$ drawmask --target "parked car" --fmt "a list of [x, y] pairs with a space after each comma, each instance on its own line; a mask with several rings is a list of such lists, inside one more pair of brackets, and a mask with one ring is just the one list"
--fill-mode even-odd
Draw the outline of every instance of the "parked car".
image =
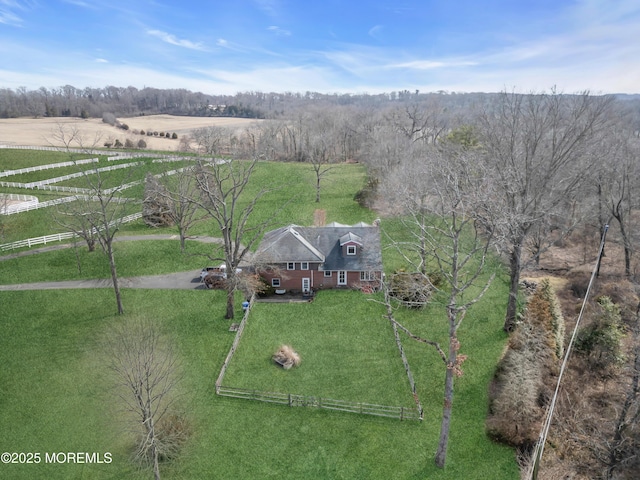
[[[227, 278], [226, 267], [225, 263], [217, 267], [204, 267], [200, 273], [201, 282], [206, 283], [209, 288], [214, 288], [210, 286], [218, 282]], [[240, 274], [243, 270], [239, 268], [236, 268], [236, 274]]]

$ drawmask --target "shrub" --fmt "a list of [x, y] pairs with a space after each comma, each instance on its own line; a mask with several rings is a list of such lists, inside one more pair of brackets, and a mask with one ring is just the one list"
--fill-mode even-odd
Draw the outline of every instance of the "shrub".
[[369, 178], [365, 186], [359, 191], [354, 195], [354, 200], [360, 205], [366, 208], [371, 208], [376, 198], [379, 184], [379, 180], [374, 178]]
[[141, 149], [147, 148], [147, 143], [142, 139], [140, 139], [137, 143], [137, 147]]
[[143, 220], [148, 226], [155, 227], [162, 227], [174, 225], [174, 207], [168, 196], [166, 187], [159, 182], [151, 173], [147, 173], [145, 179], [144, 198], [142, 208], [142, 214]]
[[391, 277], [389, 283], [389, 293], [391, 297], [395, 299], [403, 305], [412, 308], [420, 308], [424, 306], [430, 298], [433, 291], [433, 285], [428, 276], [418, 272], [413, 273], [401, 272], [395, 272]]
[[526, 308], [524, 318], [510, 338], [507, 351], [497, 367], [490, 393], [490, 410], [487, 422], [487, 433], [495, 439], [514, 446], [530, 448], [537, 440], [545, 414], [546, 406], [551, 396], [553, 380], [557, 374], [564, 341], [564, 321], [560, 312], [555, 294], [546, 280], [541, 285], [530, 298]]
[[598, 288], [598, 296], [608, 296], [614, 304], [619, 308], [622, 321], [630, 324], [636, 317], [639, 300], [633, 283], [626, 279], [618, 279], [614, 281], [600, 284], [600, 288]]
[[110, 125], [115, 126], [117, 122], [117, 120], [116, 116], [112, 113], [108, 112], [104, 112], [102, 116], [102, 122]]
[[610, 297], [604, 296], [598, 299], [599, 310], [590, 324], [580, 329], [577, 336], [575, 344], [576, 351], [584, 355], [592, 368], [600, 373], [606, 373], [609, 369], [621, 364], [624, 360], [621, 343], [624, 334], [624, 330], [619, 307], [611, 301]]
[[583, 298], [586, 294], [590, 280], [590, 275], [586, 273], [582, 272], [574, 275], [570, 284], [569, 288], [574, 295], [578, 298]]
[[103, 144], [106, 148], [111, 148], [113, 145], [113, 143], [109, 141], [108, 141]]
[[130, 148], [128, 149], [134, 148], [134, 142], [130, 139], [127, 138], [125, 141], [125, 148]]
[[177, 133], [174, 132], [171, 137], [173, 139], [177, 139], [178, 137]]
[[160, 132], [159, 135], [161, 137], [165, 137], [165, 132]]
[[176, 457], [179, 453], [181, 448], [191, 434], [191, 429], [189, 424], [184, 415], [172, 413], [162, 417], [156, 427], [157, 443], [158, 446], [159, 460], [164, 461], [170, 460]]
[[139, 133], [141, 135], [145, 135], [146, 133], [142, 128]]
[[123, 145], [119, 139], [116, 139], [115, 142], [114, 146], [115, 148], [119, 148], [123, 147]]

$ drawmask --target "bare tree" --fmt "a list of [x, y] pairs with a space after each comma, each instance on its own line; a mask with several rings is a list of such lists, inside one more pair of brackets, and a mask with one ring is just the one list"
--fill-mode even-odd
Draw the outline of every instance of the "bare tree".
[[176, 170], [172, 175], [164, 174], [154, 178], [145, 194], [145, 202], [154, 200], [161, 203], [162, 215], [173, 224], [177, 226], [180, 238], [180, 248], [183, 253], [186, 249], [186, 242], [189, 229], [197, 223], [206, 219], [208, 215], [198, 208], [198, 203], [194, 200], [198, 195], [198, 188], [194, 178], [194, 167], [190, 166]]
[[320, 203], [321, 181], [334, 167], [330, 165], [334, 152], [332, 151], [331, 140], [326, 132], [320, 131], [310, 135], [307, 149], [308, 151], [307, 157], [312, 166], [315, 176], [315, 187], [316, 195], [315, 199], [316, 203]]
[[[264, 220], [253, 223], [252, 215], [257, 204], [265, 195], [279, 187], [271, 186], [261, 186], [254, 192], [248, 189], [251, 177], [258, 163], [258, 158], [251, 160], [232, 160], [224, 161], [213, 159], [209, 161], [200, 160], [194, 171], [194, 179], [199, 193], [191, 200], [212, 219], [215, 226], [222, 236], [223, 256], [209, 256], [212, 261], [221, 260], [225, 263], [226, 279], [225, 283], [227, 291], [226, 318], [230, 319], [234, 318], [234, 294], [240, 287], [241, 281], [238, 277], [239, 264], [247, 257], [252, 247], [261, 239], [262, 235], [273, 222], [279, 212], [276, 207], [272, 216]], [[200, 145], [204, 152], [211, 153], [205, 145]]]
[[617, 129], [613, 129], [602, 143], [601, 157], [607, 160], [599, 162], [596, 171], [595, 180], [598, 197], [598, 210], [604, 223], [608, 223], [603, 217], [615, 218], [620, 230], [624, 251], [625, 275], [630, 276], [632, 272], [631, 265], [633, 250], [632, 232], [634, 229], [632, 211], [640, 207], [640, 197], [637, 192], [640, 187], [640, 166], [637, 161], [640, 153], [640, 142], [620, 124]]
[[584, 160], [589, 158], [588, 153], [602, 134], [609, 119], [610, 106], [614, 100], [610, 97], [594, 97], [587, 92], [577, 95], [565, 95], [553, 91], [548, 93], [526, 95], [504, 92], [499, 95], [496, 102], [485, 108], [479, 118], [480, 136], [485, 152], [484, 158], [498, 187], [494, 203], [501, 211], [506, 221], [505, 246], [510, 262], [510, 290], [504, 327], [505, 331], [512, 331], [516, 323], [519, 279], [523, 264], [523, 247], [533, 228], [552, 214], [562, 217], [559, 210], [583, 183], [589, 169]]
[[407, 105], [402, 109], [393, 110], [390, 114], [390, 121], [395, 127], [401, 133], [408, 139], [413, 142], [420, 142], [430, 144], [435, 144], [444, 136], [449, 128], [449, 120], [443, 113], [445, 109], [440, 105], [438, 101], [431, 101], [426, 103], [412, 103]]
[[[187, 433], [184, 428], [176, 427], [176, 418], [170, 419], [176, 400], [176, 392], [180, 377], [178, 361], [171, 345], [161, 335], [157, 326], [147, 319], [133, 317], [112, 326], [106, 337], [105, 346], [108, 367], [113, 374], [117, 388], [116, 393], [122, 409], [131, 417], [131, 429], [138, 438], [135, 457], [140, 463], [152, 465], [155, 480], [160, 480], [160, 459], [173, 457]], [[172, 423], [171, 428], [166, 428], [168, 422]]]
[[196, 144], [199, 146], [200, 150], [209, 155], [220, 155], [225, 146], [224, 141], [228, 133], [224, 128], [212, 126], [197, 129], [191, 134]]
[[[128, 187], [126, 181], [115, 187], [107, 188], [106, 179], [98, 170], [82, 170], [83, 176], [86, 182], [86, 193], [77, 195], [76, 201], [64, 204], [60, 207], [56, 220], [59, 224], [70, 230], [86, 241], [90, 252], [94, 249], [97, 240], [108, 257], [112, 282], [115, 294], [118, 314], [124, 313], [118, 279], [113, 243], [116, 234], [134, 200], [122, 197], [121, 192]], [[83, 136], [74, 128], [69, 131], [59, 126], [58, 137], [64, 144], [66, 149], [70, 152], [72, 143], [77, 143], [81, 150], [86, 151], [92, 150], [93, 146], [89, 147], [85, 145]], [[133, 173], [133, 168], [128, 171], [129, 179]]]
[[632, 328], [632, 347], [631, 381], [627, 386], [625, 397], [614, 424], [612, 440], [604, 444], [608, 446], [607, 473], [607, 480], [614, 479], [614, 470], [625, 470], [630, 473], [635, 472], [640, 464], [640, 458], [638, 458], [638, 452], [640, 448], [640, 305], [639, 303], [634, 326]]
[[436, 466], [443, 468], [446, 462], [454, 394], [454, 377], [462, 375], [461, 366], [467, 356], [460, 353], [461, 345], [457, 333], [469, 308], [481, 298], [490, 286], [495, 275], [487, 275], [485, 268], [490, 243], [495, 230], [487, 203], [491, 196], [485, 173], [477, 167], [475, 152], [460, 150], [431, 151], [431, 158], [411, 158], [391, 179], [391, 187], [396, 193], [394, 200], [401, 202], [409, 219], [405, 225], [413, 240], [393, 243], [405, 260], [429, 280], [425, 272], [425, 263], [429, 262], [441, 278], [440, 295], [446, 297], [444, 304], [448, 326], [448, 345], [443, 347], [439, 342], [416, 335], [394, 319], [392, 304], [389, 294], [385, 295], [389, 320], [413, 339], [433, 346], [445, 365], [444, 400], [440, 436], [435, 459]]

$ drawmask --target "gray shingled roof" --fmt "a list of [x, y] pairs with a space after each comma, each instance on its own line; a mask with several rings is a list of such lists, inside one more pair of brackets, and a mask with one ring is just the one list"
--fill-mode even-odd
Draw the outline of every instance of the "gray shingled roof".
[[[382, 260], [379, 228], [372, 226], [362, 226], [340, 226], [306, 227], [291, 225], [267, 232], [264, 237], [256, 254], [263, 262], [280, 263], [297, 261], [312, 262], [324, 262], [324, 270], [347, 270], [352, 271], [371, 270], [382, 271]], [[358, 256], [342, 256], [341, 244], [354, 241], [362, 245]]]

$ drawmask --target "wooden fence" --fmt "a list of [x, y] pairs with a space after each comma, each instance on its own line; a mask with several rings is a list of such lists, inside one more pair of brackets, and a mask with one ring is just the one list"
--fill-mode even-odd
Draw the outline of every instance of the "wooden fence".
[[52, 164], [42, 165], [14, 170], [8, 170], [0, 172], [0, 177], [5, 177], [38, 171], [41, 171], [50, 169], [61, 168], [71, 166], [80, 165], [99, 162], [99, 158], [92, 158], [88, 159], [66, 162], [61, 162]]
[[56, 205], [75, 201], [79, 198], [76, 196], [72, 196], [68, 197], [64, 197], [56, 199], [43, 202], [38, 202], [36, 197], [36, 202], [24, 203], [16, 205], [12, 205], [5, 208], [0, 207], [0, 214], [9, 215], [15, 214], [19, 213], [38, 209]]
[[408, 378], [415, 403], [421, 419], [423, 418], [423, 408], [419, 399], [416, 386], [409, 363], [403, 348], [396, 323], [392, 321], [391, 323], [393, 328], [395, 340], [401, 356], [406, 373]]
[[269, 392], [221, 386], [215, 388], [218, 395], [236, 398], [286, 405], [290, 407], [311, 407], [329, 410], [400, 419], [401, 420], [422, 420], [422, 414], [413, 408], [394, 406], [389, 406], [330, 399], [320, 397], [287, 393]]
[[225, 375], [229, 364], [238, 346], [248, 319], [250, 311], [254, 304], [255, 300], [255, 293], [251, 298], [248, 306], [245, 311], [243, 318], [238, 327], [234, 340], [225, 360], [223, 364], [220, 372], [215, 384], [216, 389], [216, 393], [219, 394], [219, 388], [220, 388]]
[[27, 183], [25, 184], [23, 188], [37, 188], [54, 183], [58, 183], [70, 179], [82, 177], [86, 175], [90, 175], [137, 166], [141, 165], [140, 161], [131, 163], [114, 165], [107, 167], [103, 167], [96, 169], [87, 170], [58, 177], [50, 178], [45, 180]]
[[[73, 232], [63, 232], [65, 233], [54, 234], [41, 237], [36, 237], [0, 245], [0, 251], [7, 251], [19, 248], [28, 247], [33, 247], [33, 246], [56, 242], [73, 238], [76, 234]], [[139, 212], [134, 214], [124, 217], [109, 224], [111, 226], [136, 220], [142, 217], [142, 213]]]
[[401, 420], [423, 420], [423, 410], [418, 402], [418, 409], [398, 406], [389, 406], [341, 400], [330, 399], [321, 397], [288, 393], [269, 392], [252, 389], [246, 389], [224, 386], [222, 385], [228, 366], [236, 351], [245, 328], [250, 311], [254, 303], [255, 296], [253, 296], [238, 327], [234, 340], [215, 383], [216, 395], [286, 405], [290, 407], [311, 407], [329, 410], [369, 415], [400, 419]]

